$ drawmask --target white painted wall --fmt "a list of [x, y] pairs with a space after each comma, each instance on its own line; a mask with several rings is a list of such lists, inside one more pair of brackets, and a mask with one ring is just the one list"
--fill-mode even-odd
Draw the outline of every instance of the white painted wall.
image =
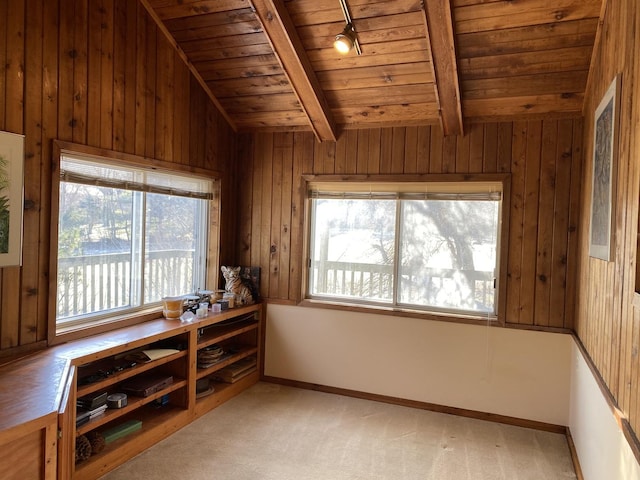
[[569, 335], [482, 326], [334, 310], [269, 304], [267, 310], [265, 361], [265, 375], [395, 397], [568, 426], [570, 400], [572, 339]]
[[570, 418], [569, 425], [585, 480], [640, 480], [640, 468], [600, 389], [579, 348], [573, 342], [572, 349], [572, 377], [570, 401]]

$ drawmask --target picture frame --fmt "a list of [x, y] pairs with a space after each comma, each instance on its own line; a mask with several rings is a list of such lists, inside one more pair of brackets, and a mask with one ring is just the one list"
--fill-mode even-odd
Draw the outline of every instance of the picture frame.
[[619, 73], [612, 81], [597, 108], [594, 115], [591, 208], [589, 240], [589, 256], [611, 262], [613, 256], [615, 208], [617, 170], [618, 138], [620, 110], [619, 93], [621, 86], [621, 76]]
[[24, 135], [0, 131], [0, 267], [17, 266], [22, 265], [23, 204], [24, 166]]

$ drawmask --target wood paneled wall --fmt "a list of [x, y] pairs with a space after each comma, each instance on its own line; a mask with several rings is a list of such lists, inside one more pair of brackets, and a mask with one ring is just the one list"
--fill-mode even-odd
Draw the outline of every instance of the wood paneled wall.
[[[640, 4], [635, 0], [608, 1], [599, 42], [596, 46], [586, 98], [585, 115], [585, 166], [583, 174], [584, 193], [580, 229], [578, 291], [577, 302], [576, 331], [622, 412], [637, 435], [640, 431], [640, 298], [636, 292], [640, 286], [636, 284], [640, 166], [640, 89]], [[619, 147], [615, 155], [618, 169], [614, 183], [616, 190], [614, 213], [615, 217], [614, 237], [615, 253], [611, 262], [590, 258], [588, 249], [592, 174], [593, 136], [593, 124], [594, 112], [613, 78], [620, 72], [622, 76]]]
[[[23, 266], [0, 269], [0, 352], [13, 351], [37, 345], [46, 339], [49, 255], [52, 139], [59, 139], [223, 172], [226, 165], [232, 164], [236, 149], [234, 134], [139, 2], [127, 0], [2, 0], [0, 4], [0, 129], [25, 135], [25, 194]], [[222, 241], [223, 249], [231, 245], [232, 227], [224, 229], [230, 241]], [[222, 257], [234, 255], [223, 250]], [[231, 181], [230, 174], [225, 173], [225, 179]]]
[[299, 298], [302, 273], [303, 206], [299, 195], [302, 174], [402, 174], [425, 173], [511, 173], [506, 323], [533, 327], [572, 328], [575, 260], [572, 254], [577, 244], [576, 232], [578, 221], [582, 156], [582, 120], [560, 120], [475, 124], [468, 126], [464, 137], [443, 137], [439, 127], [412, 127], [345, 131], [336, 143], [316, 143], [310, 133], [266, 133], [240, 136], [240, 164], [243, 174], [238, 186], [239, 226], [238, 263], [262, 267], [261, 294], [272, 301], [294, 302]]

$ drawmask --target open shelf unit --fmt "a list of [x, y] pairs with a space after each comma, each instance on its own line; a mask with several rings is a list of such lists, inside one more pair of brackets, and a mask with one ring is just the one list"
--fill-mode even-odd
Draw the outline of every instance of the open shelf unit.
[[[160, 319], [119, 331], [116, 343], [107, 334], [100, 336], [78, 349], [77, 373], [66, 419], [61, 419], [60, 425], [70, 425], [74, 433], [63, 437], [74, 443], [81, 436], [101, 435], [108, 430], [131, 420], [142, 422], [139, 429], [107, 444], [87, 458], [75, 463], [75, 447], [71, 445], [68, 450], [74, 457], [66, 460], [73, 479], [93, 479], [99, 477], [190, 422], [233, 397], [259, 380], [262, 366], [262, 357], [263, 307], [258, 304], [215, 313], [191, 323], [172, 322]], [[172, 382], [145, 396], [127, 394], [127, 404], [120, 408], [109, 408], [86, 423], [75, 426], [78, 412], [75, 407], [76, 400], [83, 397], [124, 392], [123, 384], [151, 376], [172, 376]], [[213, 378], [216, 373], [248, 358], [255, 358], [256, 369], [233, 383], [225, 383]], [[224, 353], [220, 360], [207, 368], [197, 368], [198, 351], [213, 346], [222, 348]], [[156, 348], [171, 348], [177, 350], [161, 358], [144, 362], [132, 361], [140, 351]], [[211, 393], [199, 399], [196, 394], [196, 382], [208, 377], [213, 388]], [[101, 350], [101, 344], [109, 346]]]

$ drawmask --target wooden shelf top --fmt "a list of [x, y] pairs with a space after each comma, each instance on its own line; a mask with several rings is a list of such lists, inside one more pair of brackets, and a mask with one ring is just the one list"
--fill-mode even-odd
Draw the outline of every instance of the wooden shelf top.
[[161, 318], [114, 331], [76, 340], [29, 355], [7, 364], [0, 366], [0, 446], [11, 440], [15, 432], [32, 424], [45, 425], [55, 422], [63, 398], [70, 384], [69, 375], [72, 365], [79, 365], [107, 356], [140, 347], [150, 343], [184, 333], [261, 309], [261, 303], [232, 309], [218, 313], [210, 313], [207, 317], [184, 323], [177, 320], [168, 320]]

